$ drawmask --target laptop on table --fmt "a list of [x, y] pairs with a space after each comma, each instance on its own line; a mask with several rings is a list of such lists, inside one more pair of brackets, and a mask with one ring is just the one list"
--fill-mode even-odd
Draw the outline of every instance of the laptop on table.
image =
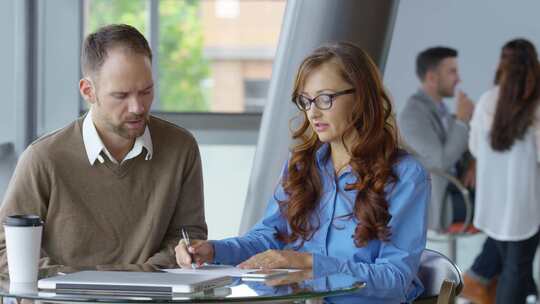
[[148, 294], [165, 295], [169, 295], [177, 293], [194, 293], [230, 284], [232, 281], [230, 277], [226, 276], [206, 274], [177, 274], [161, 272], [140, 272], [118, 271], [82, 271], [64, 275], [60, 275], [38, 280], [38, 288], [42, 290], [53, 291], [57, 293], [93, 293], [116, 294], [143, 295]]

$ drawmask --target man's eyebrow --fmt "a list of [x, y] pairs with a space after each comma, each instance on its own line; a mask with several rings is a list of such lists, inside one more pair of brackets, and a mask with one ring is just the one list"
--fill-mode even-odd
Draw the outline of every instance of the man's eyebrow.
[[110, 93], [110, 95], [125, 94], [129, 93], [126, 91], [114, 91]]
[[145, 91], [153, 88], [154, 86], [154, 84], [152, 84], [142, 90], [140, 91]]

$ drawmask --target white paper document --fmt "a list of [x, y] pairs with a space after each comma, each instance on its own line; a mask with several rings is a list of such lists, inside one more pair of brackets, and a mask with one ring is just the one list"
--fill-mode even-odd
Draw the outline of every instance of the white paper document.
[[[234, 277], [242, 277], [248, 274], [253, 272], [260, 271], [260, 269], [243, 269], [232, 266], [226, 265], [204, 265], [194, 269], [187, 268], [165, 269], [161, 270], [171, 273], [199, 274], [207, 274], [227, 276]], [[299, 269], [279, 269], [288, 272], [293, 272], [300, 271]]]

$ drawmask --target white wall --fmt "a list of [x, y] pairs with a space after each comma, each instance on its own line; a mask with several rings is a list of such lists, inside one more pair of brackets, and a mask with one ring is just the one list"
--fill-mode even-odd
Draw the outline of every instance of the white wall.
[[205, 213], [209, 231], [208, 239], [221, 239], [227, 237], [237, 236], [239, 229], [246, 196], [249, 179], [255, 151], [255, 145], [200, 145], [200, 151], [202, 160], [205, 202]]
[[524, 37], [532, 41], [536, 47], [540, 49], [540, 25], [539, 21], [540, 1], [532, 0], [511, 1], [503, 0], [451, 1], [414, 0], [412, 1], [400, 1], [393, 37], [384, 76], [385, 83], [390, 92], [399, 111], [407, 99], [420, 86], [415, 74], [415, 59], [417, 54], [425, 48], [436, 45], [446, 45], [456, 48], [459, 52], [460, 73], [462, 80], [461, 87], [473, 100], [477, 100], [481, 94], [491, 86], [495, 70], [502, 45], [509, 40], [518, 37]]

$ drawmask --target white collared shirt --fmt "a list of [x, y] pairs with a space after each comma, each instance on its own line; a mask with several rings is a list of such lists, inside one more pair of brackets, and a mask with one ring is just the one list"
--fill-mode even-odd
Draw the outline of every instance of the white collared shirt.
[[535, 235], [540, 225], [540, 108], [536, 109], [534, 121], [521, 139], [516, 139], [510, 149], [503, 151], [495, 151], [491, 145], [491, 131], [499, 96], [499, 87], [495, 87], [483, 94], [475, 107], [473, 117], [471, 121], [471, 133], [469, 139], [469, 147], [471, 152], [476, 158], [476, 183], [474, 225], [485, 232], [489, 236], [500, 241], [519, 241], [527, 239]]
[[84, 119], [82, 129], [83, 142], [87, 153], [88, 159], [91, 165], [93, 165], [97, 159], [102, 164], [104, 160], [100, 154], [102, 150], [112, 162], [116, 164], [122, 163], [128, 160], [136, 157], [143, 152], [143, 147], [147, 150], [147, 154], [144, 160], [151, 160], [153, 153], [153, 147], [149, 129], [147, 125], [144, 132], [144, 134], [136, 138], [135, 142], [132, 148], [124, 158], [124, 159], [118, 162], [107, 149], [103, 143], [98, 133], [92, 120], [92, 112], [90, 110]]

